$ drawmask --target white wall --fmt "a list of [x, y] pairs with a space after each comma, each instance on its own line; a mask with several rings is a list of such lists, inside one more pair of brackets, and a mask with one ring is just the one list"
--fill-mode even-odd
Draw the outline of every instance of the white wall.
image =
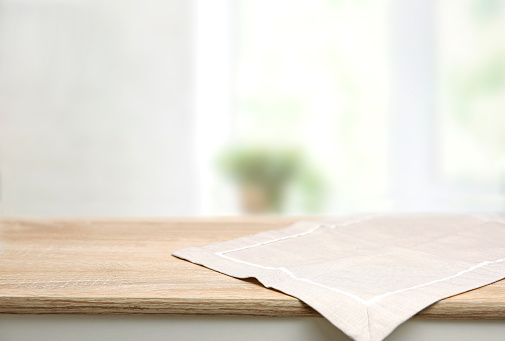
[[1, 193], [0, 207], [2, 215], [184, 215], [195, 213], [196, 203], [193, 151], [194, 131], [193, 102], [193, 1], [160, 1], [148, 0], [102, 1], [10, 0], [0, 2], [0, 159]]

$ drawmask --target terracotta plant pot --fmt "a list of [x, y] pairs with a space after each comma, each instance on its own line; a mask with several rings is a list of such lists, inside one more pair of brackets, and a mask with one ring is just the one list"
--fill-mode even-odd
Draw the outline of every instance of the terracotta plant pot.
[[281, 211], [283, 199], [283, 189], [279, 186], [268, 186], [264, 184], [259, 184], [245, 183], [240, 185], [240, 198], [242, 210], [247, 213], [254, 214], [277, 213]]

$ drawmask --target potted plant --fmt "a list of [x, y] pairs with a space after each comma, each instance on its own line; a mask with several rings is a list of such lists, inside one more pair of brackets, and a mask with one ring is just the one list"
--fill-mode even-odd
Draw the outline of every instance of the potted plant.
[[[294, 149], [276, 149], [257, 147], [242, 147], [230, 150], [223, 154], [220, 160], [220, 167], [225, 174], [237, 184], [242, 208], [246, 213], [278, 213], [282, 211], [285, 201], [285, 196], [287, 187], [294, 182], [299, 181], [302, 185], [307, 183], [305, 180], [307, 174], [301, 153]], [[314, 177], [310, 177], [312, 182]]]

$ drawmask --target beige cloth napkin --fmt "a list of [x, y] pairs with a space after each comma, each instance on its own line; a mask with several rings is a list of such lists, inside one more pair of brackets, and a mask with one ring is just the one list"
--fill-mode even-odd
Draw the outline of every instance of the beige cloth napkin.
[[505, 277], [505, 216], [497, 214], [481, 215], [367, 215], [337, 218], [325, 221], [309, 222], [299, 222], [287, 228], [265, 232], [200, 248], [188, 248], [174, 252], [174, 256], [199, 264], [228, 275], [239, 278], [254, 277], [267, 287], [273, 288], [298, 298], [312, 307], [352, 338], [358, 341], [382, 340], [403, 322], [424, 308], [441, 299], [497, 281]]

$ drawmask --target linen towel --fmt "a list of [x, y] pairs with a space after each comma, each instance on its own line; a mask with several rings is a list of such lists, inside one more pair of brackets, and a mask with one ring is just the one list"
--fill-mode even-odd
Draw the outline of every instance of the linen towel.
[[283, 229], [269, 231], [250, 236], [197, 248], [188, 248], [174, 252], [175, 256], [237, 278], [255, 277], [266, 287], [273, 288], [298, 298], [315, 309], [350, 337], [358, 341], [373, 341], [382, 340], [398, 326], [419, 311], [439, 300], [497, 281], [505, 277], [505, 216], [500, 214], [462, 215], [433, 215], [361, 215], [337, 218], [321, 221], [303, 221]]

